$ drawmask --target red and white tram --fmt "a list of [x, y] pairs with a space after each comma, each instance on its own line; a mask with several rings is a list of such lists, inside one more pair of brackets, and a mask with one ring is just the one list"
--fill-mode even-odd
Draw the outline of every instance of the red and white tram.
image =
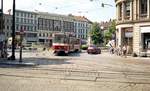
[[80, 51], [80, 46], [81, 44], [80, 39], [74, 38], [76, 37], [72, 35], [74, 34], [64, 33], [57, 33], [53, 34], [53, 42], [52, 46], [55, 54], [62, 53], [67, 54], [71, 52], [75, 52]]

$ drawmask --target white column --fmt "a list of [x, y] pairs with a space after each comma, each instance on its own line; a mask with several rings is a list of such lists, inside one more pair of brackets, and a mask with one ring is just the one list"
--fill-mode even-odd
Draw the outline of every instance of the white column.
[[139, 21], [140, 15], [140, 7], [139, 3], [140, 5], [139, 0], [137, 0], [137, 6], [136, 4], [137, 8], [136, 6], [137, 10], [136, 15], [137, 13], [136, 19], [138, 19]]
[[124, 20], [125, 16], [125, 4], [126, 3], [122, 2], [122, 20]]
[[150, 0], [147, 0], [147, 17], [149, 20], [150, 16]]
[[122, 33], [121, 28], [122, 27], [118, 28], [118, 46], [121, 45], [122, 40], [121, 42], [122, 39], [121, 38]]
[[117, 22], [119, 19], [119, 7], [120, 6], [116, 5], [116, 16]]
[[134, 19], [133, 18], [133, 1], [130, 1], [130, 20]]

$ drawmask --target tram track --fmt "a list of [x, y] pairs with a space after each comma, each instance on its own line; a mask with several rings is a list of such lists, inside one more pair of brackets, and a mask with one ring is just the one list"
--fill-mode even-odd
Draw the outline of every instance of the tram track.
[[46, 69], [42, 68], [25, 68], [23, 69], [10, 69], [4, 70], [6, 69], [0, 69], [1, 70], [0, 77], [3, 76], [15, 77], [28, 78], [34, 78], [51, 79], [69, 80], [83, 81], [87, 81], [102, 82], [112, 82], [125, 83], [142, 84], [150, 84], [150, 72], [130, 72], [124, 71], [120, 72], [114, 71], [104, 71], [84, 70], [78, 69], [56, 68]]

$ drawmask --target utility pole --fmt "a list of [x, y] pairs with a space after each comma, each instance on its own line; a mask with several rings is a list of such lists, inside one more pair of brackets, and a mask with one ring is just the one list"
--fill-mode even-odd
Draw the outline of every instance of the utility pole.
[[10, 58], [11, 60], [15, 60], [15, 0], [13, 0], [13, 10], [12, 23], [12, 54]]
[[4, 31], [3, 30], [4, 26], [3, 13], [3, 0], [1, 0], [1, 4], [0, 15], [0, 48], [1, 46], [0, 50], [1, 54], [0, 57], [3, 57], [4, 49], [3, 50], [4, 46]]
[[3, 24], [4, 26], [3, 22], [4, 24], [3, 19], [3, 0], [1, 0], [1, 4], [0, 15], [0, 35], [3, 35], [3, 29], [4, 27]]

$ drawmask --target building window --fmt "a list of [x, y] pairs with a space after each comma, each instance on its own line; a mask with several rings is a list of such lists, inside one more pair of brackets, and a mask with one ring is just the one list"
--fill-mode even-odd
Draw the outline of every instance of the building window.
[[30, 31], [30, 26], [27, 26], [27, 31]]
[[28, 17], [30, 17], [30, 13], [28, 13]]
[[45, 37], [45, 33], [43, 33], [43, 37]]
[[19, 16], [19, 13], [16, 13], [17, 16]]
[[140, 0], [139, 5], [140, 3], [140, 15], [142, 16], [146, 16], [147, 14], [147, 0]]
[[24, 23], [26, 23], [26, 19], [24, 19]]
[[23, 13], [21, 13], [21, 17], [23, 17]]
[[16, 18], [16, 22], [18, 23], [19, 22], [19, 18]]
[[19, 30], [19, 25], [16, 25], [16, 30]]
[[126, 17], [129, 17], [130, 15], [130, 1], [127, 1], [125, 4], [125, 11]]
[[41, 33], [39, 33], [39, 37], [41, 37]]
[[37, 29], [35, 25], [34, 30], [35, 32]]
[[26, 13], [24, 13], [24, 17], [26, 17]]
[[31, 26], [31, 31], [33, 31], [33, 26]]
[[28, 30], [27, 29], [27, 26], [24, 26], [24, 31]]
[[23, 23], [23, 18], [21, 18], [21, 23]]
[[9, 19], [7, 19], [7, 23], [9, 23]]
[[33, 24], [33, 20], [31, 20], [31, 24]]
[[49, 37], [49, 34], [47, 32], [47, 37]]
[[9, 26], [7, 26], [7, 30], [9, 30]]

